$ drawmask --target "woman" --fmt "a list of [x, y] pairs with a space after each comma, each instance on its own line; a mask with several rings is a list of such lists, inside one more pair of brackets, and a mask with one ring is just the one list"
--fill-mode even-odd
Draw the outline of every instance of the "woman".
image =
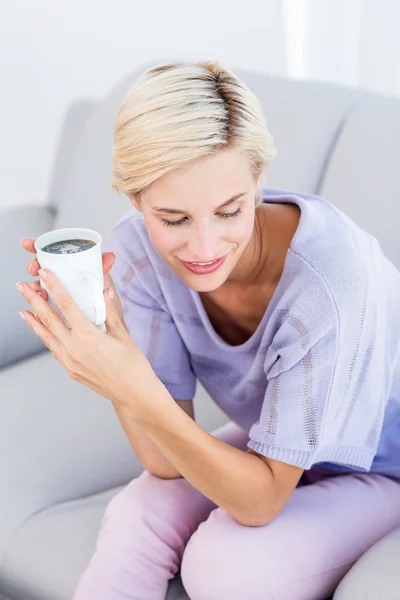
[[[179, 572], [191, 600], [320, 599], [328, 597], [358, 558], [375, 542], [400, 525], [400, 352], [400, 276], [372, 237], [319, 196], [261, 187], [261, 180], [276, 152], [258, 101], [246, 85], [220, 63], [168, 64], [150, 69], [137, 80], [122, 103], [116, 121], [113, 154], [113, 187], [128, 195], [134, 208], [114, 228], [104, 261], [107, 313], [107, 336], [90, 325], [51, 272], [45, 282], [66, 315], [70, 331], [38, 294], [38, 282], [22, 288], [37, 317], [25, 310], [26, 320], [72, 377], [111, 399], [128, 437], [146, 470], [112, 499], [104, 516], [94, 555], [75, 592], [74, 600], [164, 600], [169, 580]], [[231, 420], [211, 435], [195, 423], [192, 402], [197, 378]], [[37, 275], [38, 263], [32, 260], [30, 273]], [[32, 250], [31, 239], [23, 245]]]

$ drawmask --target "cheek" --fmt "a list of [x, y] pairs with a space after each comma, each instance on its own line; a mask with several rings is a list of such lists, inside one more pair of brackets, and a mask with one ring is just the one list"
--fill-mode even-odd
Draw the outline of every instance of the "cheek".
[[169, 228], [161, 223], [146, 222], [146, 227], [151, 241], [155, 248], [162, 254], [167, 254], [181, 247], [182, 243], [177, 232], [173, 231], [171, 232], [172, 227]]
[[249, 211], [237, 218], [237, 222], [229, 224], [229, 227], [226, 228], [227, 237], [232, 241], [240, 244], [247, 243], [251, 236], [254, 228], [254, 215]]

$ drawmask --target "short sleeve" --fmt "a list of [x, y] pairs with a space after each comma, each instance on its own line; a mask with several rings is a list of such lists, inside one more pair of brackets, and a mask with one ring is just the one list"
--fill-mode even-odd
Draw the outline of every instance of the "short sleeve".
[[128, 221], [122, 221], [112, 230], [106, 251], [112, 252], [117, 256], [110, 273], [121, 302], [125, 320], [130, 336], [146, 356], [156, 374], [175, 399], [193, 399], [195, 394], [196, 380], [188, 352], [167, 309], [154, 268], [136, 227]]
[[351, 358], [356, 353], [358, 340], [345, 337], [341, 341], [338, 320], [334, 310], [327, 309], [307, 316], [287, 311], [273, 343], [266, 354], [265, 367], [267, 386], [259, 419], [250, 429], [248, 447], [267, 457], [306, 469], [319, 462], [332, 462], [369, 471], [379, 439], [379, 425], [382, 419], [384, 405], [379, 401], [382, 395], [379, 384], [364, 388], [361, 395], [357, 385], [365, 371], [365, 358], [361, 353], [353, 365], [353, 374], [349, 380]]

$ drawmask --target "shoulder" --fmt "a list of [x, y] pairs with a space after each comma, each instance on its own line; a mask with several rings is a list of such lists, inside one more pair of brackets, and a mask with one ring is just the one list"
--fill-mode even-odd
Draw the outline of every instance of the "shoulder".
[[[338, 314], [351, 307], [351, 299], [357, 300], [378, 289], [388, 262], [375, 238], [361, 228], [342, 212], [325, 199], [317, 195], [289, 192], [278, 194], [276, 190], [272, 190], [275, 194], [274, 198], [282, 197], [283, 201], [297, 203], [301, 211], [300, 220], [292, 241], [288, 255], [291, 266], [290, 281], [293, 286], [301, 286], [300, 294], [304, 296], [308, 292], [313, 295], [324, 290], [336, 307]], [[304, 286], [309, 286], [308, 290]]]

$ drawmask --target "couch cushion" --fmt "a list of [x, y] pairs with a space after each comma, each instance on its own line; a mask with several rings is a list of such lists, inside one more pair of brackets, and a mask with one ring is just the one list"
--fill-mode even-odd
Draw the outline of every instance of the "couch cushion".
[[47, 349], [45, 352], [0, 372], [0, 387], [2, 395], [0, 406], [0, 471], [1, 483], [0, 506], [0, 582], [2, 559], [15, 533], [23, 523], [33, 515], [59, 503], [91, 495], [128, 482], [142, 470], [110, 402], [92, 390], [68, 377], [65, 370]]
[[384, 251], [399, 269], [400, 267], [400, 242], [398, 213], [399, 209], [400, 189], [398, 176], [400, 149], [400, 100], [396, 98], [382, 97], [376, 95], [367, 99], [355, 107], [344, 125], [334, 149], [320, 188], [319, 193], [340, 208], [359, 225], [377, 237]]
[[93, 552], [102, 517], [109, 501], [122, 488], [118, 487], [79, 500], [59, 504], [34, 514], [23, 523], [14, 536], [5, 557], [0, 585], [0, 590], [16, 600], [70, 600], [79, 578], [86, 566]]
[[334, 600], [379, 600], [397, 600], [400, 596], [400, 575], [399, 566], [400, 544], [400, 527], [385, 536], [370, 548], [354, 565], [340, 583], [335, 593]]
[[34, 279], [27, 273], [26, 266], [29, 260], [35, 256], [25, 251], [20, 244], [20, 240], [25, 237], [37, 237], [52, 227], [53, 221], [53, 212], [46, 206], [23, 206], [18, 208], [0, 211], [0, 239], [1, 277], [2, 291], [0, 305], [0, 369], [6, 366], [47, 349], [41, 341], [20, 318], [18, 313], [22, 309], [30, 309], [29, 305], [14, 286], [16, 282], [22, 280], [30, 283]]
[[[105, 492], [75, 501], [61, 504], [34, 515], [23, 525], [14, 538], [8, 552], [0, 586], [0, 590], [15, 600], [70, 600], [79, 580], [93, 553], [102, 518], [106, 508], [112, 497], [123, 488], [119, 487]], [[188, 600], [178, 575], [170, 585], [167, 600]]]
[[[45, 352], [0, 372], [0, 386], [3, 400], [0, 404], [0, 472], [2, 491], [0, 498], [0, 583], [4, 577], [4, 562], [13, 543], [15, 536], [32, 518], [59, 504], [94, 495], [127, 483], [141, 472], [142, 468], [122, 428], [110, 402], [89, 388], [69, 378], [65, 370], [47, 349]], [[215, 405], [199, 384], [195, 399], [196, 421], [209, 432], [228, 420]]]

